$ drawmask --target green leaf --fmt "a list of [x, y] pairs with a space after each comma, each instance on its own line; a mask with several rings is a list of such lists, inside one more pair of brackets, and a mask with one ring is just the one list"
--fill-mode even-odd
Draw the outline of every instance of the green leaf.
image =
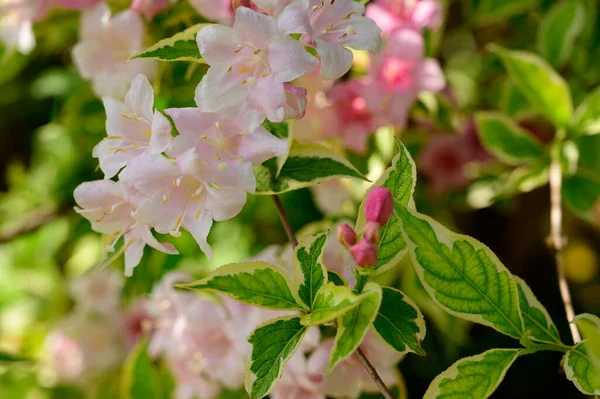
[[412, 352], [422, 356], [427, 355], [421, 346], [426, 332], [425, 322], [422, 314], [414, 302], [399, 290], [388, 287], [382, 287], [382, 301], [376, 318], [374, 323], [374, 327], [379, 336], [394, 349], [403, 354], [408, 352]]
[[595, 315], [586, 313], [575, 316], [575, 322], [580, 332], [587, 342], [586, 349], [588, 349], [590, 356], [600, 361], [600, 318]]
[[205, 278], [201, 280], [189, 283], [176, 285], [180, 288], [195, 290], [203, 290], [214, 291], [226, 294], [239, 301], [264, 308], [284, 310], [297, 309], [301, 310], [304, 308], [292, 293], [290, 281], [286, 274], [278, 267], [265, 262], [253, 261], [249, 262], [234, 263], [222, 266]]
[[590, 93], [577, 108], [574, 115], [574, 125], [578, 134], [591, 135], [600, 134], [600, 87]]
[[509, 78], [505, 83], [502, 94], [501, 103], [501, 108], [505, 114], [514, 119], [525, 118], [536, 114], [535, 110], [524, 95], [518, 90], [513, 82]]
[[485, 24], [504, 20], [509, 17], [522, 13], [533, 8], [538, 4], [539, 0], [481, 0], [477, 8], [474, 13], [474, 19], [479, 24]]
[[245, 386], [252, 399], [257, 399], [266, 396], [273, 388], [282, 375], [287, 362], [297, 349], [308, 329], [308, 328], [300, 324], [300, 316], [288, 316], [270, 321], [258, 327], [250, 336], [248, 340], [252, 346], [252, 351], [246, 362], [246, 379]]
[[490, 49], [501, 58], [514, 84], [543, 115], [557, 126], [565, 128], [570, 124], [572, 113], [571, 93], [568, 85], [545, 60], [534, 54], [528, 52], [508, 50], [494, 45]]
[[333, 369], [337, 364], [347, 358], [357, 349], [376, 317], [382, 298], [382, 291], [380, 286], [375, 283], [368, 283], [364, 288], [359, 304], [351, 310], [338, 318], [337, 325], [337, 331], [328, 367], [329, 371]]
[[[413, 196], [416, 183], [416, 166], [410, 154], [406, 148], [401, 142], [397, 140], [397, 144], [399, 148], [399, 152], [393, 159], [391, 165], [372, 186], [366, 194], [365, 199], [372, 190], [377, 187], [384, 187], [390, 190], [394, 198], [403, 204], [413, 206]], [[366, 273], [380, 274], [395, 266], [404, 257], [407, 252], [407, 246], [402, 236], [400, 222], [394, 214], [387, 223], [381, 228], [380, 235], [378, 258], [377, 264], [373, 267], [365, 270]], [[366, 223], [364, 211], [364, 199], [359, 209], [356, 225], [356, 230], [361, 231], [364, 227]]]
[[567, 178], [563, 181], [562, 192], [565, 203], [577, 213], [585, 213], [591, 210], [596, 203], [600, 200], [600, 180], [583, 174], [582, 172], [573, 176]]
[[328, 277], [328, 281], [332, 282], [333, 283], [337, 286], [348, 286], [348, 284], [345, 279], [335, 272], [331, 271], [328, 270], [327, 273]]
[[16, 354], [12, 354], [7, 352], [1, 351], [0, 352], [0, 363], [11, 363], [26, 362], [30, 362], [34, 359], [32, 359]]
[[142, 399], [163, 398], [159, 375], [147, 352], [147, 344], [146, 340], [142, 340], [138, 344], [130, 353], [125, 361], [122, 373], [121, 388], [121, 399]]
[[327, 233], [318, 233], [318, 234], [304, 238], [295, 249], [292, 266], [294, 287], [297, 291], [300, 298], [311, 310], [317, 293], [321, 287], [327, 284], [327, 270], [324, 265], [323, 256], [327, 238]]
[[521, 128], [513, 121], [500, 113], [492, 112], [478, 112], [475, 117], [479, 135], [485, 148], [503, 162], [516, 165], [541, 158], [544, 154], [542, 144], [525, 130]]
[[600, 374], [597, 367], [594, 363], [599, 361], [599, 359], [594, 359], [590, 357], [589, 353], [586, 349], [588, 343], [585, 341], [580, 343], [566, 354], [564, 358], [563, 365], [566, 377], [583, 393], [589, 395], [600, 395]]
[[294, 141], [286, 161], [280, 169], [276, 160], [270, 160], [254, 168], [257, 184], [255, 195], [274, 195], [315, 185], [335, 178], [348, 177], [367, 180], [349, 161], [326, 147], [316, 144], [301, 143]]
[[309, 326], [329, 323], [350, 310], [356, 306], [364, 297], [358, 296], [351, 291], [348, 287], [334, 285], [333, 283], [329, 283], [318, 291], [311, 312], [302, 317], [301, 322], [304, 325]]
[[453, 233], [434, 220], [396, 202], [394, 208], [402, 222], [403, 234], [408, 243], [412, 261], [421, 282], [429, 294], [443, 309], [456, 316], [491, 327], [518, 340], [524, 335], [523, 324], [519, 310], [517, 287], [512, 276], [491, 250], [481, 243], [470, 237]]
[[134, 56], [130, 59], [144, 58], [151, 59], [162, 61], [187, 61], [199, 63], [205, 63], [200, 54], [196, 40], [196, 36], [199, 30], [209, 24], [201, 23], [193, 26], [168, 38], [161, 40], [141, 53]]
[[535, 296], [524, 280], [514, 275], [519, 294], [519, 306], [523, 318], [525, 330], [532, 330], [528, 337], [536, 341], [563, 345], [557, 330], [550, 316], [545, 308]]
[[524, 351], [517, 349], [492, 349], [481, 354], [461, 359], [435, 378], [425, 394], [424, 399], [445, 398], [455, 398], [484, 399], [489, 397], [497, 388], [504, 378], [507, 371], [516, 359]]
[[585, 9], [579, 1], [571, 0], [557, 3], [551, 8], [541, 21], [538, 33], [538, 50], [554, 67], [559, 68], [563, 66], [568, 60], [572, 51], [575, 40], [582, 33], [586, 20]]

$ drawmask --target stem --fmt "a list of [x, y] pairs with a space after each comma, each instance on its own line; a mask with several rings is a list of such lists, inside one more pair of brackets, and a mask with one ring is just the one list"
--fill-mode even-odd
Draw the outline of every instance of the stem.
[[273, 195], [272, 198], [283, 226], [288, 237], [294, 249], [298, 244], [298, 242], [290, 222], [287, 216], [284, 208], [279, 197], [277, 195]]
[[559, 288], [573, 340], [575, 344], [581, 342], [581, 337], [576, 325], [573, 322], [575, 314], [569, 289], [565, 275], [562, 254], [566, 241], [562, 234], [562, 199], [561, 195], [562, 181], [562, 170], [560, 160], [560, 145], [561, 141], [557, 141], [553, 146], [551, 150], [551, 161], [549, 173], [550, 195], [551, 204], [550, 219], [550, 245], [555, 258]]
[[[356, 351], [362, 365], [369, 374], [386, 399], [394, 399], [389, 390], [379, 375], [374, 367], [366, 357], [359, 347]], [[273, 195], [272, 197], [280, 219], [293, 248], [297, 247], [298, 242], [282, 204], [281, 201], [277, 195]]]
[[369, 374], [386, 399], [394, 399], [392, 395], [387, 387], [373, 366], [366, 357], [360, 348], [357, 348], [356, 352], [358, 356], [361, 363], [366, 370]]

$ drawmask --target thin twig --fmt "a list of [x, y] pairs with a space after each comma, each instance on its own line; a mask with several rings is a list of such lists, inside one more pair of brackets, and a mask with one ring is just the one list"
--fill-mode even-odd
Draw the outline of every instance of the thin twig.
[[560, 161], [560, 148], [557, 144], [552, 150], [552, 159], [549, 171], [550, 197], [551, 202], [550, 221], [550, 226], [551, 230], [550, 237], [550, 242], [553, 254], [554, 254], [557, 271], [559, 288], [574, 343], [576, 344], [581, 341], [581, 336], [574, 322], [575, 314], [569, 289], [565, 275], [562, 257], [562, 250], [565, 246], [566, 240], [563, 236], [562, 231], [562, 199], [561, 195], [562, 181], [562, 171]]
[[[393, 399], [393, 397], [374, 367], [366, 357], [359, 347], [356, 352], [364, 368], [369, 374], [386, 399]], [[297, 247], [298, 243], [297, 239], [281, 202], [281, 201], [277, 195], [273, 195], [272, 197], [280, 219], [293, 248]]]
[[287, 216], [284, 208], [279, 197], [277, 195], [273, 195], [272, 198], [283, 226], [289, 239], [294, 249], [298, 244], [298, 242], [290, 222]]
[[394, 399], [392, 395], [387, 387], [373, 366], [366, 357], [360, 348], [357, 348], [356, 352], [363, 366], [369, 374], [386, 399]]

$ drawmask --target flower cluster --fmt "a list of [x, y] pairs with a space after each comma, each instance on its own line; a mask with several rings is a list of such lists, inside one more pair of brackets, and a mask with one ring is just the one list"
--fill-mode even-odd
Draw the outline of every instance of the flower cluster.
[[[371, 58], [366, 76], [359, 76], [329, 87], [307, 85], [309, 100], [325, 96], [325, 101], [315, 101], [314, 107], [309, 107], [306, 117], [296, 127], [296, 136], [306, 140], [318, 140], [324, 137], [337, 137], [341, 139], [345, 147], [357, 153], [364, 153], [367, 148], [367, 137], [380, 127], [389, 125], [400, 128], [405, 127], [410, 110], [422, 91], [440, 92], [445, 86], [445, 80], [437, 60], [424, 57], [425, 47], [421, 29], [438, 27], [440, 23], [440, 5], [435, 1], [424, 0], [418, 1], [400, 0], [390, 1], [374, 2], [367, 7], [366, 15], [374, 20], [382, 30], [386, 39], [385, 50]], [[321, 134], [315, 134], [315, 129], [319, 129]]]
[[368, 195], [365, 202], [365, 212], [366, 224], [362, 231], [362, 238], [358, 242], [358, 236], [355, 230], [351, 228], [348, 224], [343, 224], [338, 227], [338, 240], [352, 255], [358, 267], [365, 268], [373, 266], [377, 263], [379, 236], [380, 229], [387, 223], [393, 212], [393, 198], [391, 192], [387, 189], [383, 187], [375, 187]]
[[[124, 236], [126, 275], [130, 275], [141, 259], [145, 244], [168, 254], [178, 253], [172, 244], [158, 242], [151, 231], [178, 237], [182, 228], [190, 232], [206, 255], [212, 256], [207, 238], [213, 222], [227, 220], [237, 215], [245, 205], [247, 193], [255, 193], [256, 183], [253, 167], [271, 158], [283, 155], [288, 151], [288, 141], [275, 137], [261, 126], [265, 119], [275, 122], [303, 117], [306, 107], [306, 90], [295, 86], [291, 82], [319, 68], [322, 76], [335, 79], [351, 69], [352, 53], [345, 47], [378, 50], [380, 42], [379, 30], [373, 22], [361, 16], [365, 7], [351, 0], [335, 2], [300, 1], [264, 3], [265, 10], [237, 7], [233, 26], [207, 25], [198, 32], [197, 41], [201, 55], [210, 67], [196, 89], [196, 107], [165, 109], [165, 113], [171, 118], [179, 133], [175, 138], [171, 135], [172, 126], [166, 116], [154, 109], [154, 91], [145, 75], [138, 74], [121, 102], [118, 95], [103, 97], [107, 118], [107, 137], [94, 148], [93, 154], [99, 161], [106, 180], [83, 183], [75, 191], [78, 213], [90, 220], [95, 231], [114, 236], [110, 249]], [[107, 7], [101, 4], [83, 15], [82, 40], [73, 50], [81, 74], [93, 80], [96, 92], [118, 92], [122, 86], [112, 74], [139, 46], [142, 34], [140, 17], [128, 10], [111, 18]], [[119, 40], [123, 46], [106, 56], [106, 43]], [[312, 46], [320, 57], [315, 57], [305, 48]], [[293, 38], [292, 33], [304, 34], [300, 40]], [[129, 63], [130, 72], [141, 68]], [[118, 182], [109, 180], [118, 175]]]

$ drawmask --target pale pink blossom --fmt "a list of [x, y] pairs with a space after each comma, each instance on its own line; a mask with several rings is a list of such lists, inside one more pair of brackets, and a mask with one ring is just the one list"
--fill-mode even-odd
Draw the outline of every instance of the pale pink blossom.
[[167, 114], [172, 117], [180, 135], [175, 138], [168, 152], [172, 157], [178, 157], [190, 149], [194, 149], [196, 154], [203, 160], [202, 168], [198, 170], [198, 177], [209, 183], [224, 187], [239, 187], [253, 193], [255, 186], [255, 179], [252, 167], [260, 164], [268, 159], [286, 154], [288, 146], [287, 141], [274, 136], [261, 126], [264, 117], [242, 102], [236, 106], [228, 108], [216, 113], [203, 112], [196, 108], [177, 108], [165, 110]]
[[349, 250], [353, 257], [355, 261], [357, 266], [363, 268], [368, 268], [373, 266], [377, 264], [378, 247], [376, 243], [370, 240], [365, 237], [363, 237], [358, 243], [350, 247]]
[[358, 238], [356, 233], [353, 228], [346, 223], [338, 226], [337, 231], [338, 240], [346, 249], [356, 244]]
[[190, 5], [201, 15], [209, 20], [214, 21], [227, 26], [232, 26], [234, 15], [232, 0], [190, 0]]
[[286, 365], [282, 377], [269, 396], [274, 399], [325, 399], [325, 386], [322, 367], [318, 364], [310, 359], [306, 359], [304, 351], [298, 350], [290, 359]]
[[155, 73], [157, 65], [155, 61], [139, 59], [129, 61], [130, 58], [143, 50], [144, 24], [140, 16], [132, 10], [127, 10], [112, 16], [107, 4], [101, 3], [95, 7], [84, 12], [81, 17], [80, 26], [80, 40], [73, 49], [72, 53], [74, 62], [79, 72], [83, 78], [91, 81], [95, 93], [99, 96], [110, 96], [116, 98], [123, 98], [131, 81], [137, 74], [142, 73], [151, 78]]
[[142, 15], [149, 21], [157, 14], [169, 6], [168, 0], [133, 0], [131, 7], [132, 10]]
[[285, 28], [287, 19], [277, 19], [257, 13], [247, 7], [238, 7], [236, 13], [235, 21], [232, 28], [220, 25], [210, 25], [201, 29], [196, 37], [200, 51], [205, 60], [211, 67], [196, 89], [196, 102], [201, 111], [208, 112], [215, 112], [229, 106], [233, 106], [245, 101], [273, 122], [280, 122], [285, 118], [286, 96], [284, 84], [314, 70], [318, 64], [317, 59], [308, 53], [300, 42], [291, 38]]
[[101, 169], [105, 174], [105, 178], [112, 178], [125, 166], [130, 159], [147, 151], [153, 154], [159, 154], [167, 148], [171, 139], [171, 125], [167, 118], [158, 111], [153, 109], [154, 99], [153, 89], [145, 75], [139, 74], [133, 80], [123, 102], [110, 97], [103, 97], [107, 117], [106, 128], [108, 136], [93, 149], [93, 156], [99, 159]]
[[379, 0], [370, 3], [367, 7], [365, 15], [375, 21], [381, 29], [383, 34], [387, 36], [396, 30], [406, 28], [419, 31], [424, 28], [435, 29], [439, 27], [442, 21], [441, 7], [437, 0]]
[[[325, 375], [325, 386], [323, 390], [326, 395], [337, 398], [358, 398], [362, 392], [371, 393], [380, 392], [370, 377], [355, 353], [337, 365], [329, 374]], [[398, 382], [398, 374], [395, 367], [402, 357], [399, 353], [388, 346], [369, 331], [360, 345], [360, 348], [371, 362], [388, 387], [394, 387]], [[313, 373], [323, 375], [327, 367], [334, 339], [329, 339], [322, 342], [309, 359], [309, 369]]]
[[307, 104], [307, 90], [303, 88], [294, 86], [294, 85], [285, 82], [286, 104], [284, 110], [284, 119], [300, 119], [304, 117], [306, 112]]
[[79, 343], [73, 338], [65, 334], [61, 331], [55, 331], [46, 338], [46, 367], [48, 367], [53, 375], [58, 381], [67, 382], [76, 382], [82, 375], [84, 367], [84, 357]]
[[75, 189], [74, 196], [79, 207], [74, 208], [77, 212], [90, 221], [94, 230], [101, 233], [111, 235], [115, 237], [108, 250], [113, 250], [115, 243], [124, 236], [125, 260], [125, 276], [131, 276], [134, 268], [140, 261], [143, 255], [143, 250], [146, 245], [168, 254], [177, 254], [176, 250], [171, 244], [158, 242], [154, 237], [149, 226], [133, 219], [132, 214], [136, 209], [128, 197], [122, 184], [109, 180], [102, 180], [82, 183]]
[[151, 333], [153, 323], [153, 319], [149, 309], [148, 301], [145, 299], [137, 299], [124, 313], [121, 320], [121, 326], [127, 348], [131, 349], [137, 344], [142, 337]]
[[400, 127], [405, 126], [409, 111], [421, 91], [440, 92], [445, 86], [445, 79], [438, 62], [430, 58], [424, 58], [424, 40], [418, 32], [406, 29], [396, 31], [390, 38], [385, 51], [372, 58], [370, 73], [374, 80], [366, 92], [367, 101], [372, 111], [378, 115], [381, 123], [390, 124]]
[[327, 94], [333, 104], [323, 111], [331, 114], [330, 125], [323, 128], [323, 134], [327, 137], [341, 137], [343, 143], [346, 148], [358, 153], [364, 153], [367, 149], [367, 139], [380, 125], [377, 117], [370, 108], [370, 104], [367, 100], [368, 91], [370, 88], [364, 79], [353, 79], [352, 80], [334, 85]]
[[71, 294], [78, 307], [87, 312], [97, 312], [106, 315], [118, 312], [120, 308], [120, 302], [121, 292], [124, 282], [122, 276], [117, 272], [110, 269], [104, 269], [97, 272], [89, 272], [81, 276], [73, 281], [70, 286]]
[[464, 143], [460, 136], [442, 135], [437, 135], [431, 139], [422, 152], [418, 161], [418, 164], [423, 174], [429, 178], [432, 191], [438, 194], [462, 188], [466, 185], [468, 181], [464, 174], [464, 168], [469, 159], [469, 155], [465, 148]]
[[294, 138], [300, 141], [313, 142], [318, 142], [324, 140], [324, 129], [331, 125], [332, 116], [327, 107], [329, 105], [326, 96], [326, 92], [332, 85], [333, 81], [326, 81], [320, 78], [319, 74], [320, 68], [313, 72], [297, 79], [293, 82], [295, 86], [303, 88], [307, 90], [306, 98], [307, 102], [304, 116], [300, 119], [294, 121]]
[[[331, 80], [339, 78], [349, 71], [352, 65], [353, 55], [349, 48], [357, 50], [369, 50], [378, 53], [383, 43], [380, 36], [380, 30], [375, 22], [363, 16], [365, 9], [364, 5], [353, 0], [326, 1], [322, 0], [302, 0], [308, 13], [310, 28], [307, 32], [299, 33], [307, 33], [316, 45], [316, 51], [319, 55], [321, 60], [320, 76], [324, 79]], [[302, 25], [296, 22], [296, 26]]]
[[0, 42], [4, 43], [6, 47], [10, 49], [14, 48], [21, 53], [26, 54], [30, 53], [35, 46], [36, 41], [33, 30], [33, 22], [43, 18], [47, 12], [49, 7], [49, 2], [46, 0], [4, 0], [0, 2]]

